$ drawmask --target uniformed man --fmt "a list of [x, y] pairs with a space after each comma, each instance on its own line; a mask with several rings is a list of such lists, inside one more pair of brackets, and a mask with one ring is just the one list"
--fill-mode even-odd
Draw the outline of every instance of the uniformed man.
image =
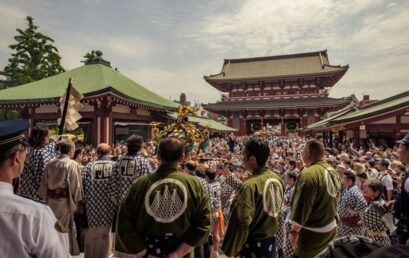
[[23, 170], [26, 157], [26, 150], [27, 146], [24, 140], [23, 132], [29, 127], [29, 122], [22, 120], [0, 121], [0, 198], [1, 202], [0, 211], [0, 257], [17, 257], [21, 258], [32, 257], [69, 257], [69, 251], [68, 236], [64, 227], [58, 222], [50, 208], [45, 204], [33, 201], [13, 194], [12, 182], [14, 178], [20, 177]]
[[242, 153], [242, 162], [246, 169], [252, 174], [240, 187], [232, 203], [229, 223], [222, 247], [222, 249], [227, 256], [254, 257], [274, 257], [276, 254], [276, 235], [278, 228], [278, 224], [279, 216], [284, 198], [284, 188], [279, 176], [268, 168], [265, 165], [270, 153], [269, 145], [260, 139], [250, 138], [244, 145], [244, 149]]
[[161, 164], [155, 173], [143, 176], [136, 180], [122, 203], [119, 212], [117, 222], [117, 230], [115, 247], [119, 256], [145, 257], [143, 255], [150, 255], [158, 257], [182, 257], [192, 255], [191, 251], [194, 247], [202, 244], [206, 241], [209, 234], [211, 223], [209, 198], [204, 188], [196, 177], [180, 172], [176, 166], [183, 160], [184, 144], [177, 138], [166, 138], [159, 144], [158, 157]]
[[113, 201], [118, 204], [119, 204], [131, 187], [134, 180], [139, 177], [148, 174], [152, 173], [152, 169], [148, 160], [144, 157], [139, 154], [143, 143], [143, 138], [138, 135], [131, 135], [127, 140], [127, 154], [123, 157], [118, 160], [116, 170], [112, 182], [113, 186], [110, 187], [116, 190], [113, 197]]
[[78, 204], [83, 199], [82, 182], [80, 175], [81, 173], [78, 163], [74, 160], [72, 160], [75, 150], [75, 146], [73, 142], [66, 141], [60, 143], [60, 149], [61, 155], [57, 158], [53, 160], [46, 166], [38, 192], [42, 199], [46, 201], [59, 221], [63, 224], [69, 234], [70, 252], [73, 255], [79, 255], [79, 247], [76, 238], [76, 230], [74, 220], [74, 214], [77, 210]]
[[395, 212], [396, 216], [399, 220], [397, 232], [398, 238], [399, 243], [405, 245], [405, 244], [409, 246], [409, 133], [407, 133], [404, 138], [396, 142], [399, 144], [399, 153], [400, 161], [405, 164], [407, 169], [401, 187], [401, 192], [395, 204]]
[[111, 227], [114, 221], [116, 206], [111, 200], [111, 194], [112, 190], [109, 190], [115, 168], [116, 162], [110, 160], [108, 156], [110, 153], [110, 145], [103, 143], [97, 146], [97, 150], [98, 160], [88, 163], [82, 174], [88, 227], [85, 234], [85, 258], [108, 258], [112, 253], [112, 238]]
[[337, 224], [335, 218], [337, 215], [337, 203], [340, 186], [340, 181], [338, 173], [328, 164], [324, 160], [324, 147], [321, 141], [312, 140], [307, 142], [302, 152], [302, 157], [307, 167], [299, 175], [295, 188], [291, 208], [291, 219], [290, 242], [292, 246], [296, 246], [295, 251], [295, 257], [301, 257], [305, 258], [314, 257], [324, 249], [335, 237]]

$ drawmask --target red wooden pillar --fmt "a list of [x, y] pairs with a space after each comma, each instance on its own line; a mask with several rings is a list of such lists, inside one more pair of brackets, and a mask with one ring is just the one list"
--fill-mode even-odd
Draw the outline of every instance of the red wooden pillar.
[[106, 142], [106, 129], [104, 125], [105, 125], [105, 120], [103, 115], [98, 115], [97, 118], [97, 144], [104, 143]]
[[284, 116], [281, 116], [281, 136], [285, 136], [285, 127], [284, 120]]
[[93, 146], [97, 146], [98, 142], [99, 142], [98, 133], [100, 129], [99, 130], [98, 124], [98, 120], [97, 116], [95, 116], [92, 121], [92, 126], [91, 124], [92, 132], [92, 141], [91, 141]]
[[246, 125], [246, 119], [245, 121], [244, 117], [240, 117], [240, 124], [239, 135], [242, 136], [247, 134]]
[[112, 132], [113, 128], [112, 123], [112, 107], [114, 104], [109, 97], [103, 99], [96, 103], [96, 108], [95, 108], [97, 116], [96, 117], [97, 136], [96, 139], [97, 144], [104, 143], [111, 144], [112, 142]]
[[108, 144], [112, 145], [114, 143], [113, 140], [114, 128], [112, 112], [110, 112], [108, 118]]
[[112, 114], [110, 113], [108, 114], [104, 114], [100, 116], [97, 117], [97, 121], [98, 125], [97, 126], [99, 129], [99, 137], [96, 138], [99, 140], [98, 144], [102, 143], [106, 143], [110, 145], [112, 144], [113, 137], [113, 133]]
[[395, 139], [394, 139], [395, 141], [400, 139], [404, 136], [401, 136], [402, 125], [401, 122], [401, 115], [397, 115], [396, 118], [395, 135], [394, 133]]

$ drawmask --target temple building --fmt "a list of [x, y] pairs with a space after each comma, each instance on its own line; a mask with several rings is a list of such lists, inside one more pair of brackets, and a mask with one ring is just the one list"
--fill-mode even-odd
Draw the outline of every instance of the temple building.
[[301, 128], [319, 121], [329, 112], [341, 109], [350, 104], [358, 101], [354, 96], [339, 98], [329, 98], [329, 91], [343, 76], [347, 72], [349, 65], [339, 66], [330, 65], [327, 51], [275, 56], [238, 59], [225, 59], [221, 72], [215, 75], [203, 76], [210, 85], [223, 92], [220, 102], [203, 105], [206, 110], [225, 116], [228, 120], [228, 125], [238, 130], [238, 135], [245, 135], [254, 133], [264, 127], [269, 129], [278, 127], [282, 136], [292, 132], [296, 132]]
[[141, 135], [147, 140], [150, 136], [150, 121], [164, 121], [162, 117], [169, 112], [177, 111], [178, 104], [160, 96], [128, 78], [115, 69], [111, 68], [108, 62], [93, 62], [51, 77], [30, 83], [6, 89], [0, 91], [0, 108], [19, 110], [23, 119], [28, 119], [32, 125], [45, 125], [50, 128], [57, 127], [57, 119], [61, 117], [60, 105], [59, 100], [66, 91], [69, 79], [72, 78], [74, 88], [85, 97], [81, 100], [83, 107], [79, 112], [82, 117], [78, 122], [79, 126], [76, 133], [84, 134], [84, 142], [95, 145], [102, 142], [111, 144], [126, 139], [128, 135], [136, 133]]
[[360, 106], [350, 106], [330, 115], [329, 117], [319, 122], [306, 127], [305, 131], [319, 137], [320, 136], [331, 145], [335, 145], [335, 140], [342, 143], [348, 141], [354, 143], [356, 147], [363, 146], [368, 147], [370, 141], [374, 142], [376, 146], [382, 145], [386, 147], [390, 147], [394, 145], [396, 140], [401, 139], [409, 130], [409, 90], [378, 101], [370, 101], [368, 96], [364, 96]]
[[[79, 67], [41, 80], [15, 87], [0, 90], [0, 109], [18, 110], [22, 118], [30, 121], [32, 125], [43, 126], [52, 129], [58, 128], [57, 119], [61, 118], [60, 99], [66, 91], [69, 79], [73, 80], [73, 87], [84, 96], [81, 100], [82, 107], [79, 111], [81, 118], [78, 122], [79, 128], [68, 133], [82, 136], [77, 138], [86, 143], [96, 145], [103, 142], [110, 144], [126, 141], [129, 135], [136, 134], [143, 136], [145, 140], [151, 139], [151, 122], [159, 123], [162, 127], [176, 119], [175, 114], [179, 104], [174, 101], [165, 98], [153, 92], [127, 77], [111, 67], [109, 62], [101, 58], [95, 58]], [[199, 116], [194, 116], [188, 118], [200, 127], [209, 129], [211, 133], [220, 134], [235, 131], [235, 129], [230, 128], [211, 119]]]

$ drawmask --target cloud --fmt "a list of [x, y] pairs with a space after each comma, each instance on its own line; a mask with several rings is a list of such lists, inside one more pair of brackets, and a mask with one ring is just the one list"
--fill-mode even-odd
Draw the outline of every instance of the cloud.
[[363, 21], [363, 25], [359, 31], [353, 36], [353, 44], [357, 46], [358, 49], [365, 50], [361, 53], [366, 57], [373, 57], [373, 55], [399, 54], [408, 53], [409, 49], [409, 3], [403, 6], [391, 5], [387, 8], [381, 14], [368, 17]]
[[[360, 1], [316, 0], [306, 1], [302, 0], [286, 1], [276, 1], [272, 2], [268, 0], [247, 0], [236, 10], [229, 13], [222, 13], [205, 17], [197, 33], [192, 33], [190, 36], [205, 44], [211, 50], [221, 53], [230, 52], [234, 50], [242, 55], [262, 55], [281, 54], [297, 50], [309, 48], [327, 48], [327, 44], [334, 45], [340, 44], [337, 35], [342, 31], [338, 31], [342, 22], [347, 22], [349, 17], [353, 17], [361, 14], [363, 10], [379, 5], [381, 1], [372, 1], [368, 0]], [[328, 43], [321, 46], [312, 43]]]
[[[205, 17], [196, 31], [187, 36], [200, 42], [212, 52], [227, 58], [263, 56], [314, 51], [328, 48], [331, 64], [351, 64], [349, 71], [334, 88], [331, 95], [337, 97], [345, 96], [354, 93], [358, 95], [364, 92], [369, 93], [377, 98], [383, 98], [386, 84], [391, 90], [387, 93], [391, 95], [407, 90], [407, 83], [409, 76], [405, 71], [409, 64], [409, 3], [405, 1], [386, 1], [376, 0], [354, 1], [322, 0], [302, 1], [304, 0], [285, 1], [247, 0], [238, 5], [237, 9], [230, 12], [220, 13]], [[211, 73], [218, 73], [217, 69]]]
[[404, 55], [398, 56], [391, 55], [383, 58], [381, 62], [374, 62], [369, 64], [361, 65], [349, 70], [345, 77], [333, 88], [331, 95], [335, 97], [341, 97], [355, 93], [358, 98], [360, 98], [362, 94], [368, 94], [375, 99], [382, 99], [408, 90], [408, 84], [407, 82], [408, 78], [407, 71], [409, 56], [408, 52]]
[[181, 92], [185, 92], [190, 99], [204, 102], [220, 100], [220, 93], [204, 81], [203, 75], [219, 73], [224, 58], [235, 58], [298, 53], [328, 49], [331, 64], [350, 64], [350, 69], [332, 90], [331, 96], [340, 97], [354, 93], [359, 97], [361, 93], [368, 93], [375, 98], [384, 98], [386, 84], [388, 88], [387, 94], [396, 94], [407, 89], [409, 58], [409, 2], [405, 0], [292, 0], [229, 0], [170, 2], [165, 0], [138, 2], [130, 1], [123, 5], [98, 0], [88, 1], [78, 1], [74, 4], [62, 1], [42, 1], [28, 2], [20, 0], [3, 0], [0, 4], [0, 14], [3, 19], [0, 25], [0, 63], [5, 66], [10, 52], [8, 45], [13, 43], [15, 28], [25, 26], [24, 17], [29, 14], [33, 16], [41, 31], [53, 38], [62, 58], [62, 63], [67, 70], [79, 66], [84, 54], [93, 49], [101, 49], [105, 57], [125, 75], [165, 97], [178, 98]]
[[0, 53], [5, 54], [3, 55], [7, 55], [12, 51], [7, 47], [13, 43], [12, 39], [16, 32], [14, 29], [11, 30], [10, 28], [15, 28], [16, 26], [16, 21], [19, 21], [17, 25], [22, 25], [25, 23], [24, 19], [26, 16], [25, 12], [18, 8], [13, 6], [6, 3], [0, 3], [0, 17], [2, 17], [2, 21], [0, 23], [0, 33], [2, 40], [0, 40]]
[[187, 96], [188, 100], [192, 101], [196, 101], [204, 103], [210, 102], [214, 102], [220, 99], [221, 93], [205, 82], [203, 78], [204, 72], [202, 71], [210, 71], [214, 69], [215, 65], [216, 64], [209, 62], [188, 67], [176, 68], [172, 70], [166, 69], [156, 66], [152, 66], [130, 69], [121, 70], [121, 72], [148, 89], [158, 93], [167, 98], [178, 99], [181, 93], [184, 92]]
[[102, 48], [107, 49], [118, 55], [123, 58], [144, 58], [150, 55], [157, 46], [155, 41], [137, 37], [133, 37], [121, 38], [114, 37], [103, 40], [103, 42], [98, 41]]
[[86, 53], [92, 50], [100, 50], [104, 53], [103, 57], [110, 61], [115, 66], [123, 67], [126, 65], [132, 65], [133, 62], [139, 62], [142, 60], [149, 59], [151, 53], [157, 47], [157, 43], [151, 40], [141, 38], [133, 37], [122, 38], [113, 36], [105, 37], [99, 37], [87, 38], [79, 33], [72, 32], [67, 34], [69, 37], [62, 35], [56, 35], [55, 39], [60, 53], [63, 57], [63, 63], [69, 68], [73, 68], [79, 66], [81, 61]]

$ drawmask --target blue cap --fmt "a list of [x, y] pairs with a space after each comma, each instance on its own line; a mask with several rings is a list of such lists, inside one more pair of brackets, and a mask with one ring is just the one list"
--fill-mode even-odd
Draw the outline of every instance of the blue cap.
[[409, 145], [409, 133], [408, 133], [400, 140], [396, 141], [396, 143], [400, 144]]
[[0, 121], [0, 150], [3, 150], [13, 146], [20, 143], [25, 143], [25, 137], [23, 133], [26, 130], [30, 127], [30, 123], [28, 121], [24, 120], [9, 120], [5, 121]]
[[386, 167], [389, 167], [390, 163], [389, 160], [385, 159], [382, 159], [380, 162], [380, 164]]

